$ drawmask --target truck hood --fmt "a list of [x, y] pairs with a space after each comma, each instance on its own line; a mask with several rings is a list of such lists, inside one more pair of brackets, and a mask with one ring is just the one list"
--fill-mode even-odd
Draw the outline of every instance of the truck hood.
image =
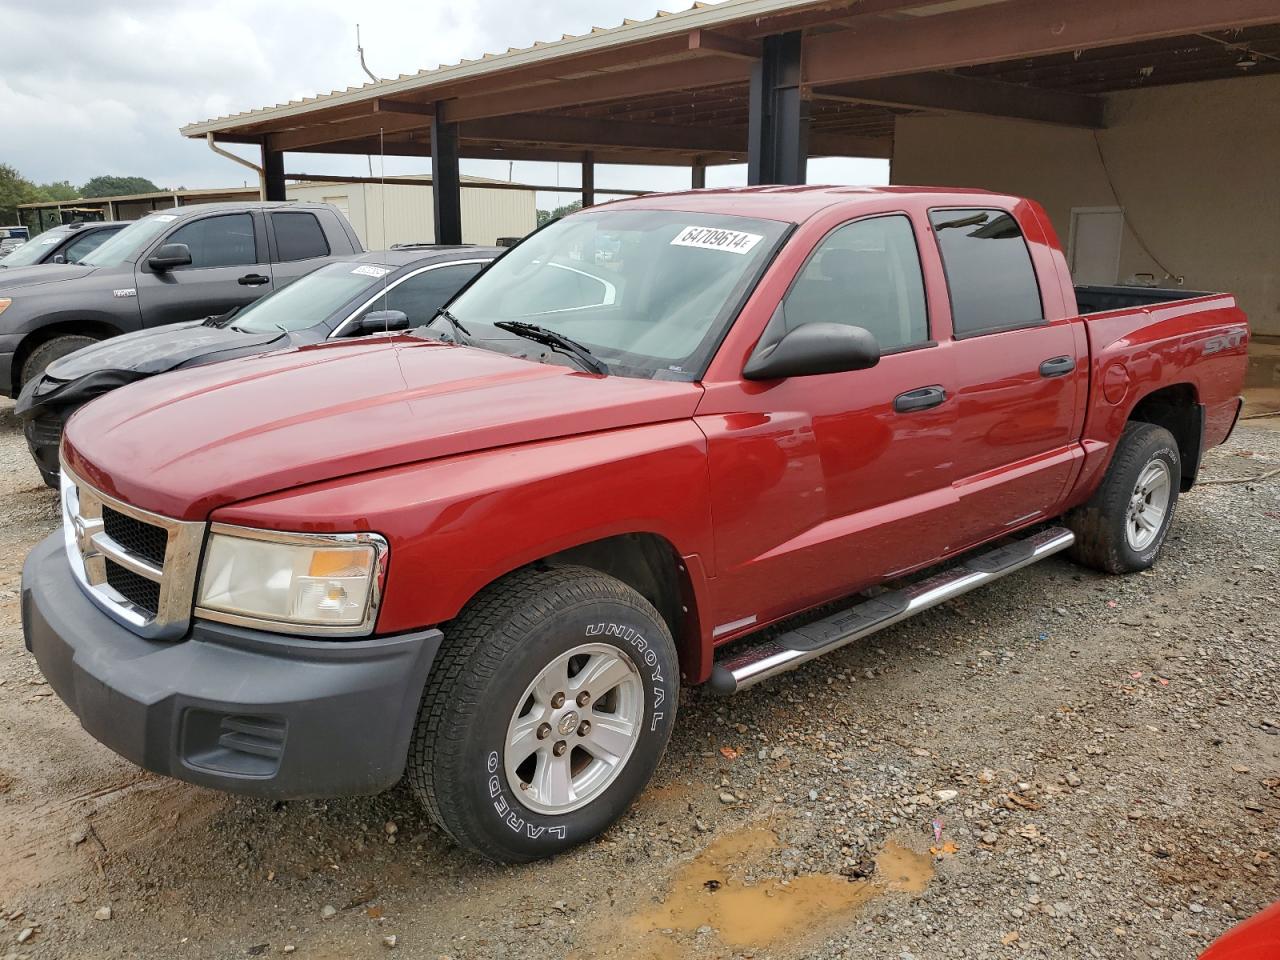
[[46, 370], [46, 376], [54, 381], [69, 382], [93, 373], [109, 370], [151, 375], [198, 361], [208, 362], [228, 352], [254, 348], [263, 349], [273, 343], [288, 344], [288, 334], [281, 332], [262, 334], [241, 333], [228, 327], [206, 326], [202, 320], [148, 329], [111, 338], [77, 351], [54, 363]]
[[0, 269], [0, 296], [14, 289], [61, 282], [87, 276], [94, 272], [95, 268], [74, 264], [39, 264], [30, 266]]
[[292, 487], [415, 462], [503, 446], [691, 417], [702, 392], [697, 384], [597, 376], [479, 349], [401, 336], [330, 343], [175, 372], [125, 386], [85, 406], [68, 424], [63, 449], [69, 467], [86, 481], [127, 503], [177, 519], [204, 520], [218, 507]]

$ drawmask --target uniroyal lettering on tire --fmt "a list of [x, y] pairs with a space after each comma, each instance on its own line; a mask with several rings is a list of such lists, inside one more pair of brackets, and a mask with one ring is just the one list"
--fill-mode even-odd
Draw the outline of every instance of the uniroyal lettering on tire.
[[520, 570], [486, 588], [445, 631], [445, 642], [428, 682], [409, 758], [408, 780], [435, 820], [458, 842], [496, 861], [521, 862], [548, 856], [598, 835], [622, 815], [650, 778], [670, 737], [678, 696], [679, 667], [669, 628], [649, 602], [623, 583], [588, 568], [566, 567]]

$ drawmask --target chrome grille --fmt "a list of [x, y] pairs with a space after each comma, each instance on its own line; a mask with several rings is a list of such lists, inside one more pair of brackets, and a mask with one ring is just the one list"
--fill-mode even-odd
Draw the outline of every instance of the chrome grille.
[[99, 491], [78, 478], [64, 463], [61, 470], [64, 531], [67, 554], [74, 574], [85, 592], [107, 613], [142, 636], [157, 639], [177, 639], [185, 634], [190, 622], [199, 554], [206, 527], [205, 523], [177, 521], [130, 506]]

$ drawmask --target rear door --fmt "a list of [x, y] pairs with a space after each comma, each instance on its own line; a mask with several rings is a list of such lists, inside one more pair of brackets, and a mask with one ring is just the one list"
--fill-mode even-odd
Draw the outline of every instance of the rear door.
[[[272, 291], [272, 282], [267, 256], [264, 230], [259, 214], [247, 210], [204, 216], [185, 222], [168, 233], [140, 258], [135, 269], [137, 294], [144, 325], [153, 326], [198, 319], [227, 312], [236, 307], [245, 305]], [[186, 244], [193, 259], [191, 265], [156, 273], [147, 264], [147, 257], [166, 244]]]
[[276, 290], [324, 264], [332, 252], [321, 223], [314, 212], [303, 210], [272, 210], [266, 214], [270, 237], [272, 266], [271, 270]]
[[[1072, 318], [1046, 319], [1045, 299], [1039, 286], [1033, 252], [1020, 222], [1010, 211], [995, 208], [931, 209], [930, 220], [946, 273], [952, 317], [958, 405], [956, 428], [956, 490], [959, 497], [954, 547], [961, 548], [1055, 514], [1078, 454], [1078, 417], [1087, 387], [1087, 350], [1081, 325]], [[1031, 216], [1022, 222], [1034, 228], [1038, 222]]]

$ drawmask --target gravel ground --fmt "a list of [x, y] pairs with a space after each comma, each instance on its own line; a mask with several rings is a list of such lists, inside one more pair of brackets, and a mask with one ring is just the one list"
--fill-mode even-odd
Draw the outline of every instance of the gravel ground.
[[[1057, 557], [726, 702], [697, 690], [685, 695], [677, 733], [658, 776], [636, 807], [601, 840], [548, 863], [512, 868], [481, 864], [452, 846], [427, 822], [405, 789], [363, 800], [277, 803], [232, 798], [144, 774], [90, 739], [48, 688], [21, 644], [17, 593], [22, 556], [56, 523], [54, 496], [41, 487], [7, 405], [0, 419], [0, 958], [305, 956], [520, 957], [839, 957], [904, 960], [1006, 957], [1194, 958], [1222, 930], [1280, 897], [1280, 669], [1274, 651], [1280, 632], [1280, 481], [1203, 486], [1184, 498], [1164, 557], [1153, 571], [1127, 578], [1103, 578]], [[1252, 477], [1280, 467], [1280, 421], [1259, 419], [1206, 461], [1209, 478]]]

